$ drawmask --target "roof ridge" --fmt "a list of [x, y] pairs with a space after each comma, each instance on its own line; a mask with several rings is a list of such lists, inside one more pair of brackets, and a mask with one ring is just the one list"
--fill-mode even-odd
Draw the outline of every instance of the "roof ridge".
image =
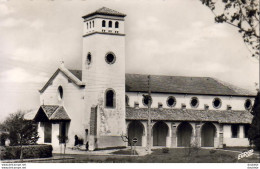
[[149, 76], [147, 75], [154, 76], [160, 76], [175, 77], [179, 77], [194, 78], [207, 78], [214, 79], [212, 77], [204, 76], [187, 76], [173, 75], [167, 75], [153, 74], [147, 74], [133, 73], [125, 73], [125, 75], [142, 75], [146, 76], [144, 75]]

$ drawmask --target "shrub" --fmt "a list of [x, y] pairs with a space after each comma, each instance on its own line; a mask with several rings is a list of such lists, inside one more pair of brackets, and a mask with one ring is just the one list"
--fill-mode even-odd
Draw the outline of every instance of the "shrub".
[[[23, 158], [41, 158], [52, 157], [52, 150], [53, 150], [51, 145], [27, 145], [22, 147], [23, 151]], [[20, 157], [21, 147], [19, 146], [9, 146], [5, 147], [1, 146], [0, 148], [1, 152], [1, 160], [4, 159], [19, 159]]]
[[164, 148], [162, 149], [163, 153], [169, 153], [169, 148]]

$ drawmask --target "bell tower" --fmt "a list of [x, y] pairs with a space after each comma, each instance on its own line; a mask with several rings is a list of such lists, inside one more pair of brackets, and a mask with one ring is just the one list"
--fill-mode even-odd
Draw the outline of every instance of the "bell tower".
[[[124, 22], [124, 18], [126, 15], [111, 9], [104, 7], [82, 17], [84, 19], [83, 34], [83, 45], [82, 68], [82, 80], [86, 83], [85, 92], [85, 99], [86, 111], [84, 115], [84, 119], [86, 122], [84, 127], [90, 130], [89, 143], [90, 149], [97, 147], [101, 148], [105, 147], [124, 146], [125, 144], [121, 139], [121, 134], [125, 132], [125, 45]], [[96, 107], [96, 120], [90, 119], [93, 115], [91, 111], [93, 107]], [[91, 133], [94, 128], [95, 134]]]

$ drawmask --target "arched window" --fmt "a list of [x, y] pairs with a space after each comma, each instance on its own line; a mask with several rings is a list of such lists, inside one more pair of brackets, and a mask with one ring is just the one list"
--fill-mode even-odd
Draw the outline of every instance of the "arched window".
[[87, 30], [88, 28], [88, 23], [86, 24], [87, 26]]
[[59, 86], [58, 89], [59, 95], [59, 99], [62, 99], [63, 97], [63, 90], [62, 86]]
[[92, 21], [93, 29], [94, 27], [94, 21]]
[[106, 21], [104, 19], [102, 22], [102, 27], [106, 27]]
[[114, 108], [115, 106], [115, 92], [111, 89], [110, 89], [106, 91], [105, 96], [105, 106], [109, 108]]
[[115, 28], [119, 28], [119, 22], [117, 20], [115, 23]]
[[109, 21], [109, 28], [112, 28], [112, 21]]
[[87, 64], [90, 65], [92, 60], [91, 53], [88, 53], [86, 60]]
[[91, 22], [89, 22], [90, 27], [91, 29]]

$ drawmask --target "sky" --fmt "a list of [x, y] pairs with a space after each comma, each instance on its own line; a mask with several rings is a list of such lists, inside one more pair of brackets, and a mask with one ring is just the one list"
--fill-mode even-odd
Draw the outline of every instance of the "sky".
[[162, 75], [212, 77], [253, 91], [257, 88], [255, 84], [259, 82], [259, 62], [252, 58], [237, 29], [226, 24], [215, 24], [213, 15], [209, 9], [201, 4], [200, 0], [85, 0], [0, 0], [0, 108], [0, 122], [8, 115], [18, 110], [36, 109], [40, 104], [38, 91], [47, 81], [56, 70], [63, 60], [67, 68], [74, 69], [81, 69], [83, 22], [81, 17], [104, 6], [126, 14], [125, 22], [126, 44], [126, 73], [153, 74]]

